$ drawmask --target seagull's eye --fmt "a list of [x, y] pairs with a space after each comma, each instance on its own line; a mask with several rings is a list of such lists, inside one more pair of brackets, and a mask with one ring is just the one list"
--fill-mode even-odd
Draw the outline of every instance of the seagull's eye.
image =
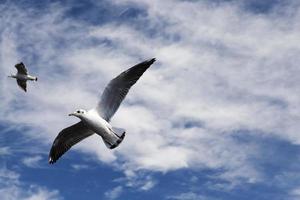
[[80, 113], [79, 109], [77, 112], [78, 113]]

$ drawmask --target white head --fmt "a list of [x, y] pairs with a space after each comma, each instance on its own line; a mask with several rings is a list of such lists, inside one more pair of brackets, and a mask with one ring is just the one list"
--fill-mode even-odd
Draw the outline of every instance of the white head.
[[75, 116], [79, 118], [82, 118], [86, 113], [87, 112], [83, 109], [79, 109], [74, 112], [69, 114], [69, 116]]

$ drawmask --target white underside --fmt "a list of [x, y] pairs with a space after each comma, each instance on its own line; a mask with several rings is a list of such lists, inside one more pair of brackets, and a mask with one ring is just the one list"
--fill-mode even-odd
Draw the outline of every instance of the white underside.
[[91, 109], [93, 110], [89, 110], [85, 115], [84, 113], [84, 118], [80, 119], [86, 124], [87, 127], [103, 138], [103, 140], [109, 144], [109, 145], [113, 145], [117, 143], [120, 139], [117, 135], [113, 133], [112, 128], [112, 126], [105, 120], [101, 117], [95, 109]]
[[36, 80], [36, 77], [30, 75], [18, 74], [17, 73], [16, 78], [19, 80], [25, 81], [29, 80], [33, 81]]

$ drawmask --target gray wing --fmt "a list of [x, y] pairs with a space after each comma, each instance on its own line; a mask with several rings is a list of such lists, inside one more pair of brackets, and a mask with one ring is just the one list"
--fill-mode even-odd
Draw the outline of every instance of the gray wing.
[[83, 123], [84, 122], [79, 122], [69, 127], [62, 130], [55, 139], [51, 148], [49, 155], [49, 163], [52, 164], [54, 163], [66, 152], [74, 145], [93, 134], [94, 132], [88, 129]]
[[17, 83], [20, 87], [21, 88], [26, 92], [27, 91], [26, 87], [27, 87], [26, 81], [25, 80], [21, 80], [17, 79]]
[[18, 71], [19, 74], [27, 75], [28, 73], [26, 68], [24, 64], [22, 62], [15, 65], [15, 66]]
[[129, 90], [137, 81], [148, 68], [155, 62], [155, 58], [148, 60], [140, 63], [134, 66], [123, 72], [118, 76], [111, 80], [107, 86], [106, 87], [101, 96], [101, 98], [96, 109], [100, 116], [107, 121], [109, 121], [119, 107], [122, 101], [125, 97], [127, 94]]

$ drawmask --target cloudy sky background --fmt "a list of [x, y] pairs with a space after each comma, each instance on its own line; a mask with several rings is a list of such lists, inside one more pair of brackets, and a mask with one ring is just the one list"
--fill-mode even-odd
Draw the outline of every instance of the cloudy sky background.
[[[300, 145], [299, 124], [300, 114], [300, 45], [300, 2], [296, 0], [277, 1], [265, 0], [204, 0], [198, 1], [160, 0], [133, 0], [45, 1], [33, 2], [24, 1], [0, 1], [0, 171], [0, 197], [5, 200], [16, 199], [38, 200], [47, 199], [168, 199], [172, 200], [261, 199], [300, 199], [300, 193]], [[100, 138], [95, 135], [78, 144], [53, 166], [48, 165], [48, 153], [53, 140], [61, 129], [79, 121], [66, 115], [78, 108], [90, 109], [95, 106], [103, 89], [110, 79], [129, 67], [154, 56], [158, 59], [133, 88], [112, 120], [112, 125], [126, 128], [127, 134], [122, 144], [113, 151], [107, 149]], [[7, 75], [16, 71], [13, 66], [21, 60], [25, 63], [30, 73], [39, 77], [38, 83], [28, 83], [28, 93], [23, 93]]]

